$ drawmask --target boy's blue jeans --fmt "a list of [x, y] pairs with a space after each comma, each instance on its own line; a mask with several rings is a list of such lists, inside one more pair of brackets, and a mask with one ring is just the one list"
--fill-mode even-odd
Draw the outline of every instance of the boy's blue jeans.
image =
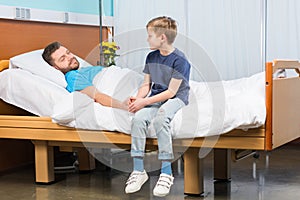
[[131, 136], [132, 140], [131, 149], [131, 157], [144, 157], [146, 137], [148, 131], [148, 127], [152, 122], [156, 133], [158, 144], [158, 151], [159, 149], [158, 158], [160, 160], [170, 160], [174, 158], [172, 144], [172, 137], [170, 129], [170, 123], [174, 116], [178, 110], [185, 106], [184, 102], [178, 98], [173, 98], [175, 99], [170, 99], [165, 102], [161, 102], [153, 104], [142, 109], [135, 113], [135, 115], [132, 121], [131, 130]]

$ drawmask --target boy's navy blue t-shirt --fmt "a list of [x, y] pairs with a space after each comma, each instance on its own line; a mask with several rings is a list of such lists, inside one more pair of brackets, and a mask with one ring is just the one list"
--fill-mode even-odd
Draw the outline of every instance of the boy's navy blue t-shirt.
[[190, 87], [189, 84], [190, 68], [190, 64], [183, 53], [175, 47], [175, 50], [170, 54], [166, 56], [161, 55], [159, 50], [154, 50], [156, 51], [151, 52], [147, 55], [145, 69], [144, 67], [143, 73], [150, 74], [151, 82], [153, 83], [151, 88], [151, 92], [150, 96], [156, 95], [168, 89], [171, 78], [180, 79], [182, 80], [181, 84], [175, 96], [182, 100], [186, 105], [188, 104], [189, 92]]

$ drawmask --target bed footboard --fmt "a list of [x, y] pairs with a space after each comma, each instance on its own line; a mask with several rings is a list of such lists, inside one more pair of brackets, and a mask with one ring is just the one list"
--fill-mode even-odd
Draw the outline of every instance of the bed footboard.
[[[275, 60], [277, 61], [266, 63], [266, 72], [266, 87], [267, 102], [266, 143], [266, 150], [271, 150], [276, 148], [300, 137], [300, 116], [299, 112], [300, 108], [300, 89], [300, 77], [299, 73], [300, 65], [299, 61], [283, 60]], [[299, 77], [290, 77], [273, 79], [272, 76], [277, 69], [294, 69], [298, 73]]]

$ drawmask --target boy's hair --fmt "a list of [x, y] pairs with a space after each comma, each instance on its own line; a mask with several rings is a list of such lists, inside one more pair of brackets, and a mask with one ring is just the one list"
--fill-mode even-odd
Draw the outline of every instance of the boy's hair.
[[164, 34], [166, 35], [167, 39], [169, 44], [172, 44], [174, 41], [177, 34], [177, 24], [175, 20], [170, 17], [164, 16], [160, 16], [162, 17], [158, 17], [151, 20], [147, 23], [146, 28], [152, 28], [155, 34], [159, 35]]
[[58, 42], [54, 42], [52, 43], [45, 47], [45, 48], [42, 54], [43, 59], [50, 65], [52, 66], [54, 65], [53, 60], [51, 56], [53, 52], [54, 52], [58, 49], [60, 48], [61, 44]]

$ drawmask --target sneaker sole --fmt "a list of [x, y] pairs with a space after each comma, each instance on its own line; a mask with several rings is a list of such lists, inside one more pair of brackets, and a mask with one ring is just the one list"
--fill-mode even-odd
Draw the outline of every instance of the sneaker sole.
[[153, 195], [159, 197], [164, 197], [168, 195], [170, 193], [164, 194], [160, 194], [153, 192]]

